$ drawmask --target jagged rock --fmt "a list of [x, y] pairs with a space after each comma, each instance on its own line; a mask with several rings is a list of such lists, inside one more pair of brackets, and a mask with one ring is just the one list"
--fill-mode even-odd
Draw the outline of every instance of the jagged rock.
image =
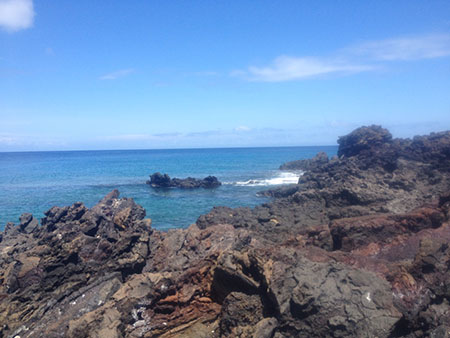
[[446, 337], [450, 322], [450, 132], [404, 140], [392, 139], [386, 130], [372, 126], [358, 129], [340, 141], [341, 157], [307, 170], [296, 185], [280, 194], [271, 202], [252, 209], [216, 207], [188, 228], [162, 232], [153, 230], [143, 208], [130, 199], [120, 197], [116, 189], [90, 209], [80, 203], [65, 207], [54, 207], [47, 211], [39, 226], [30, 214], [22, 215], [19, 226], [9, 223], [0, 237], [0, 336], [9, 337], [264, 337]]
[[[108, 285], [118, 285], [127, 280], [130, 275], [142, 271], [148, 252], [148, 243], [151, 232], [150, 220], [144, 219], [145, 211], [130, 199], [118, 199], [118, 192], [115, 191], [90, 210], [80, 203], [76, 203], [70, 207], [59, 208], [55, 207], [47, 212], [41, 227], [34, 228], [32, 235], [27, 232], [17, 233], [10, 231], [4, 234], [0, 247], [0, 295], [6, 297], [0, 304], [0, 323], [7, 323], [7, 328], [3, 328], [2, 333], [11, 333], [24, 325], [28, 328], [39, 320], [39, 325], [27, 330], [26, 335], [45, 336], [64, 336], [66, 328], [62, 326], [48, 325], [60, 317], [60, 312], [68, 318], [75, 319], [85, 311], [91, 311], [101, 305], [100, 301], [92, 303], [92, 297], [99, 292], [103, 302], [111, 296], [113, 292], [104, 296], [101, 290], [96, 291], [87, 299], [80, 294], [77, 301], [73, 296], [75, 291], [91, 288], [102, 281]], [[27, 230], [33, 222], [31, 215], [22, 215], [20, 224], [17, 228]], [[91, 302], [75, 311], [72, 302], [80, 304], [81, 299]], [[123, 210], [127, 210], [126, 217], [121, 217]], [[92, 231], [82, 231], [88, 228]], [[116, 221], [119, 215], [120, 222]]]
[[[361, 127], [344, 139], [339, 148], [346, 155], [312, 171], [306, 171], [299, 179], [299, 184], [288, 187], [276, 188], [263, 193], [264, 195], [276, 197], [276, 200], [264, 206], [278, 222], [282, 228], [285, 223], [289, 229], [321, 224], [337, 219], [381, 213], [404, 213], [444, 194], [450, 189], [450, 131], [416, 138], [412, 140], [391, 139], [389, 132], [379, 127]], [[238, 216], [229, 221], [233, 224], [242, 223]], [[261, 225], [271, 225], [266, 222], [260, 222]], [[245, 217], [257, 219], [256, 215]], [[209, 216], [203, 216], [202, 223]]]
[[39, 224], [37, 220], [29, 213], [25, 213], [20, 216], [20, 227], [21, 231], [28, 233], [31, 233], [36, 230]]
[[154, 187], [162, 187], [166, 188], [171, 187], [171, 178], [166, 174], [162, 174], [158, 172], [156, 173], [155, 173], [150, 176], [150, 180], [145, 183], [149, 184]]
[[162, 174], [158, 172], [150, 175], [150, 180], [145, 182], [155, 188], [168, 188], [173, 187], [186, 189], [199, 188], [215, 188], [221, 185], [221, 184], [215, 176], [209, 176], [202, 179], [198, 179], [190, 177], [182, 179], [176, 178], [171, 179], [167, 174]]
[[349, 134], [345, 136], [340, 137], [337, 141], [339, 145], [338, 155], [339, 157], [344, 156], [349, 157], [357, 155], [364, 151], [370, 150], [382, 147], [384, 145], [392, 141], [392, 136], [390, 132], [380, 126], [373, 125], [368, 127], [361, 127], [355, 130]]
[[319, 152], [316, 156], [310, 159], [306, 159], [293, 161], [282, 164], [279, 169], [282, 170], [295, 170], [308, 171], [306, 170], [312, 171], [317, 169], [325, 165], [329, 162], [328, 155], [324, 152]]

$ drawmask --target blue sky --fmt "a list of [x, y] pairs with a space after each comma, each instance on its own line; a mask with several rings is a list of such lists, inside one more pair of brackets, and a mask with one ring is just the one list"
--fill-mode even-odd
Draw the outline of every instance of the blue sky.
[[0, 0], [0, 151], [95, 149], [173, 148], [247, 146], [312, 145], [335, 144], [337, 137], [361, 125], [380, 124], [390, 129], [394, 136], [403, 137], [450, 129], [450, 1], [191, 1], [138, 1]]

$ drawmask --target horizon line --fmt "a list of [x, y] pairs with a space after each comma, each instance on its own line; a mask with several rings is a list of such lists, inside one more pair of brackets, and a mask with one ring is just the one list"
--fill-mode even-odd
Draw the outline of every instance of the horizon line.
[[54, 152], [85, 152], [118, 151], [137, 151], [160, 150], [201, 150], [224, 149], [237, 149], [274, 148], [292, 148], [323, 147], [338, 147], [338, 144], [332, 145], [330, 144], [322, 145], [297, 145], [275, 146], [239, 146], [217, 147], [200, 147], [178, 148], [138, 148], [116, 149], [79, 149], [57, 150], [22, 150], [0, 151], [0, 154], [13, 153], [31, 153]]

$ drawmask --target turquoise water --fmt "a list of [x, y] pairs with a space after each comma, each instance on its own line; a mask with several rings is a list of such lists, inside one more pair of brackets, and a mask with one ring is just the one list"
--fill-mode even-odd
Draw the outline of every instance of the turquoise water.
[[[42, 217], [44, 212], [54, 206], [65, 206], [81, 200], [90, 208], [107, 193], [114, 189], [119, 189], [121, 196], [133, 198], [146, 209], [148, 217], [152, 218], [154, 227], [160, 229], [185, 227], [196, 221], [199, 215], [206, 213], [214, 206], [253, 206], [266, 202], [267, 198], [257, 197], [257, 192], [278, 185], [296, 181], [299, 173], [283, 173], [277, 169], [283, 162], [304, 158], [310, 158], [320, 151], [326, 151], [330, 156], [336, 154], [337, 146], [326, 147], [295, 147], [158, 150], [93, 151], [43, 152], [0, 153], [0, 230], [9, 221], [17, 223], [20, 215], [25, 212], [31, 212], [38, 218]], [[210, 175], [217, 176], [220, 181], [224, 183], [221, 187], [209, 190], [154, 189], [144, 183], [149, 175], [157, 171], [181, 178], [189, 176], [201, 178]]]

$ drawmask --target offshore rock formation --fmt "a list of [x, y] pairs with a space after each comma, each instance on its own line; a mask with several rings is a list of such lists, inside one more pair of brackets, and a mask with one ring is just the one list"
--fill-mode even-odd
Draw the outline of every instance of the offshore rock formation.
[[293, 190], [271, 190], [274, 201], [253, 209], [217, 207], [188, 228], [161, 232], [152, 229], [143, 209], [130, 199], [121, 198], [115, 190], [89, 210], [80, 202], [68, 207], [50, 209], [38, 227], [31, 215], [24, 215], [19, 226], [8, 225], [0, 240], [0, 337], [43, 337], [259, 337], [449, 337], [450, 324], [450, 132], [442, 133], [406, 140], [393, 139], [385, 129], [373, 126], [360, 128], [339, 140], [339, 157], [305, 172]]
[[162, 174], [158, 172], [151, 175], [149, 180], [146, 183], [156, 188], [168, 188], [173, 187], [186, 189], [199, 188], [215, 188], [220, 186], [221, 184], [215, 176], [209, 176], [203, 179], [198, 179], [190, 177], [182, 179], [176, 178], [171, 179], [167, 174]]

